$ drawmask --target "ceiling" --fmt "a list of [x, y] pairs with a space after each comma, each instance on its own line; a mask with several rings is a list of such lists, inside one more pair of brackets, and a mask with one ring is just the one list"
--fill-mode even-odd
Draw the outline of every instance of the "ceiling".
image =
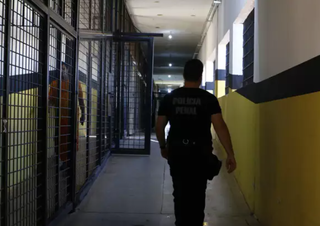
[[[205, 22], [213, 0], [126, 0], [128, 8], [136, 27], [142, 32], [147, 33], [163, 33], [165, 38], [156, 38], [155, 42], [154, 75], [155, 82], [164, 86], [176, 87], [183, 83], [183, 79], [182, 75], [185, 62], [193, 57], [197, 45], [200, 40]], [[170, 62], [173, 67], [168, 67]], [[172, 35], [172, 39], [169, 39], [169, 35]]]

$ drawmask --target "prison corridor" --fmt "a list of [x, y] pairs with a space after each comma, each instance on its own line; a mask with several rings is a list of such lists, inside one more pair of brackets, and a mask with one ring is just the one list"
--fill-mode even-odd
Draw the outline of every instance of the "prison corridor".
[[[169, 172], [169, 168], [165, 161], [161, 157], [157, 143], [151, 142], [151, 156], [114, 155], [110, 157], [107, 163], [89, 192], [81, 204], [77, 207], [76, 212], [67, 216], [60, 222], [59, 226], [146, 226], [174, 226], [174, 216], [171, 178]], [[205, 225], [226, 226], [254, 226], [258, 225], [254, 218], [250, 216], [250, 212], [236, 183], [233, 176], [226, 173], [224, 168], [220, 175], [208, 184], [207, 197], [206, 220]]]

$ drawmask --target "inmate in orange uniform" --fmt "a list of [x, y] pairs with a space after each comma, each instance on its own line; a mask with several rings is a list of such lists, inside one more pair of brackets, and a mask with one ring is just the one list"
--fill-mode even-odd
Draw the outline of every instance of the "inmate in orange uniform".
[[[61, 82], [61, 95], [60, 99], [61, 105], [61, 109], [60, 132], [60, 153], [59, 153], [61, 161], [67, 162], [68, 158], [68, 143], [68, 137], [72, 135], [70, 126], [71, 126], [69, 119], [73, 119], [71, 115], [70, 116], [71, 100], [70, 96], [71, 92], [71, 88], [69, 80], [65, 74], [68, 73], [64, 70], [66, 70], [63, 63], [64, 74], [63, 78]], [[49, 101], [51, 104], [56, 106], [59, 102], [58, 103], [59, 91], [59, 81], [55, 80], [50, 84], [49, 97]], [[84, 107], [83, 94], [80, 82], [78, 87], [79, 91], [79, 99], [81, 111], [81, 116], [80, 121], [83, 126], [85, 117], [84, 114]], [[76, 148], [78, 151], [79, 137], [79, 126], [77, 126], [76, 135]], [[77, 108], [77, 118], [79, 118], [79, 111]]]

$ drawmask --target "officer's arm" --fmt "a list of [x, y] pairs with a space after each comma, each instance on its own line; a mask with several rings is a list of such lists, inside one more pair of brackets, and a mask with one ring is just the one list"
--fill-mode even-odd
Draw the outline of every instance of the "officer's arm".
[[160, 147], [164, 147], [166, 145], [165, 136], [165, 128], [168, 122], [168, 120], [166, 116], [164, 116], [160, 115], [159, 117], [158, 115], [156, 126], [156, 135], [159, 142]]
[[218, 136], [221, 143], [225, 149], [229, 157], [234, 155], [233, 147], [232, 146], [231, 137], [227, 126], [223, 118], [221, 113], [219, 113], [211, 116], [211, 120], [215, 130]]

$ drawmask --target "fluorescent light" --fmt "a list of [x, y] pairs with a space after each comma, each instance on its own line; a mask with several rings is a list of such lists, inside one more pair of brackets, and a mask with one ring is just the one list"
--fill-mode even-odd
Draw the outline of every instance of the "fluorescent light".
[[172, 67], [172, 64], [170, 62], [169, 67]]
[[219, 4], [223, 2], [220, 0], [214, 0], [215, 5], [216, 4]]
[[168, 75], [169, 78], [171, 78], [171, 75]]
[[170, 36], [167, 38], [172, 39], [173, 38], [172, 35], [168, 35]]

